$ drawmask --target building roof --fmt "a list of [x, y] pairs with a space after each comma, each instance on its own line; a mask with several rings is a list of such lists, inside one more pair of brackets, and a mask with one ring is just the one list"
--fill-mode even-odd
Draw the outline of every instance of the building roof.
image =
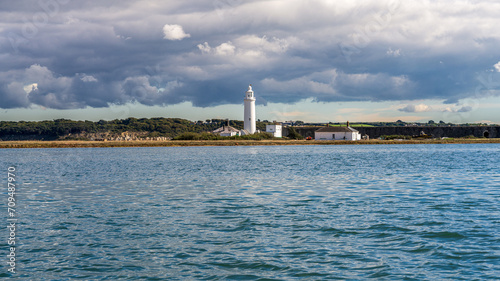
[[350, 127], [339, 127], [327, 126], [329, 127], [324, 127], [317, 130], [314, 132], [358, 132], [358, 131]]
[[213, 131], [213, 133], [218, 134], [223, 133], [238, 132], [240, 131], [231, 126], [224, 126], [222, 127], [221, 127]]
[[244, 129], [242, 129], [241, 131], [240, 129], [240, 134], [244, 136], [245, 135], [251, 135], [249, 131]]

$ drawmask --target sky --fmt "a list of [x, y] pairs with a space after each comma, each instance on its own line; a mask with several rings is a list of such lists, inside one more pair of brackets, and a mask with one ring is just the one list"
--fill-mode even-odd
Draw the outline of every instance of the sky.
[[0, 3], [0, 121], [69, 119], [98, 121], [134, 117], [179, 117], [195, 121], [216, 118], [243, 119], [243, 97], [250, 83], [255, 91], [257, 118], [263, 120], [300, 120], [308, 122], [383, 122], [401, 120], [408, 122], [426, 122], [430, 120], [457, 123], [500, 123], [500, 2], [491, 0], [437, 1], [267, 0], [260, 1], [220, 0], [147, 1], [143, 0], [100, 1], [55, 0], [15, 0]]

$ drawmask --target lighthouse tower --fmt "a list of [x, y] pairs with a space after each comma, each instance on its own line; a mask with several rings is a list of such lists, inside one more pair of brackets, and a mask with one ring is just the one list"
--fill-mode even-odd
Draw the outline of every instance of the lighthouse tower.
[[254, 134], [256, 131], [255, 105], [255, 98], [254, 93], [250, 84], [246, 93], [244, 101], [244, 130], [247, 130], [250, 134]]

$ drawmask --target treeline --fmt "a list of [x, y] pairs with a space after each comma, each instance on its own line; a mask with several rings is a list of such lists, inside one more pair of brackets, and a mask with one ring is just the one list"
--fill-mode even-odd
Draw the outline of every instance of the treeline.
[[[184, 133], [197, 133], [210, 132], [226, 124], [228, 121], [221, 119], [209, 119], [211, 120], [193, 122], [185, 119], [175, 118], [129, 118], [120, 120], [118, 119], [109, 121], [101, 120], [97, 122], [89, 121], [76, 121], [65, 119], [60, 119], [48, 121], [21, 121], [17, 122], [7, 121], [0, 121], [0, 139], [7, 137], [27, 137], [49, 139], [58, 139], [71, 135], [86, 134], [107, 133], [119, 134], [123, 132], [135, 132], [142, 133], [146, 137], [168, 137], [173, 138]], [[230, 120], [229, 125], [237, 129], [243, 129], [243, 121]], [[257, 122], [257, 129], [264, 131], [267, 123], [263, 122]]]

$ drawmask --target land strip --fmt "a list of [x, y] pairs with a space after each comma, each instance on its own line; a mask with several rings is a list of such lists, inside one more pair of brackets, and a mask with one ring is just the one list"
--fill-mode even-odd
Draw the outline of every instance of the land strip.
[[0, 148], [72, 148], [79, 147], [83, 148], [98, 147], [171, 147], [194, 146], [260, 146], [264, 145], [268, 146], [279, 145], [362, 145], [393, 144], [442, 144], [495, 143], [500, 143], [500, 138], [462, 138], [456, 139], [437, 139], [415, 140], [380, 140], [376, 139], [372, 140], [350, 141], [328, 141], [275, 139], [269, 140], [199, 140], [195, 141], [191, 140], [185, 141], [176, 140], [160, 141], [67, 141], [0, 141]]

